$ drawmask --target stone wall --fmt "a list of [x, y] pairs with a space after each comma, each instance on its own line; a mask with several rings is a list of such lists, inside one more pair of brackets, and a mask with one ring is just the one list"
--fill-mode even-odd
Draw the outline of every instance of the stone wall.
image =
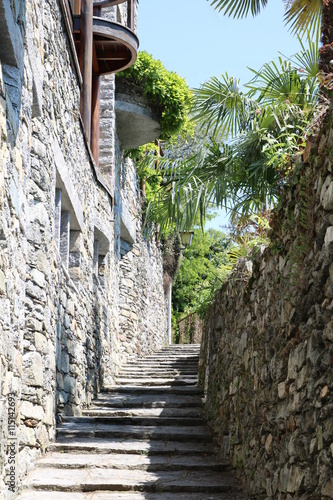
[[270, 246], [257, 253], [252, 262], [243, 262], [218, 293], [205, 321], [200, 364], [200, 382], [207, 392], [207, 414], [223, 456], [230, 457], [249, 493], [255, 498], [318, 500], [333, 498], [333, 240], [333, 122], [331, 110], [326, 117], [317, 136], [309, 139], [303, 154], [299, 156], [288, 188], [284, 191], [280, 207], [273, 216]]
[[[79, 79], [58, 0], [0, 0], [0, 14], [4, 8], [7, 17], [1, 17], [0, 49], [0, 498], [11, 498], [11, 465], [15, 492], [26, 471], [55, 438], [56, 417], [66, 414], [78, 415], [94, 398], [102, 386], [112, 384], [120, 365], [120, 357], [123, 350], [119, 319], [120, 257], [122, 217], [115, 208], [115, 200], [121, 200], [125, 211], [132, 213], [127, 204], [138, 206], [136, 185], [132, 186], [131, 197], [121, 193], [122, 152], [117, 144], [114, 118], [110, 117], [112, 141], [108, 143], [112, 169], [96, 167], [86, 141], [79, 114], [80, 96]], [[147, 242], [142, 242], [139, 238], [132, 264], [135, 273], [155, 276], [162, 283], [159, 251], [155, 248], [149, 255]], [[149, 306], [160, 310], [160, 325], [155, 320], [154, 327], [161, 327], [154, 338], [144, 334], [144, 340], [138, 338], [144, 330], [135, 328], [133, 351], [141, 341], [142, 352], [149, 352], [163, 345], [164, 296], [155, 295]], [[7, 50], [13, 50], [13, 55], [2, 56], [3, 38], [12, 33]], [[137, 310], [138, 321], [146, 321], [146, 310]], [[111, 115], [114, 108], [112, 91], [108, 98]], [[135, 288], [136, 300], [142, 300], [141, 290]], [[129, 176], [129, 182], [136, 182], [133, 172]]]
[[146, 241], [139, 232], [137, 241], [121, 260], [120, 267], [120, 293], [119, 314], [121, 361], [123, 362], [137, 357], [149, 354], [152, 348], [156, 350], [167, 343], [167, 327], [166, 308], [163, 284], [160, 278], [163, 274], [162, 259], [159, 249], [154, 241]]

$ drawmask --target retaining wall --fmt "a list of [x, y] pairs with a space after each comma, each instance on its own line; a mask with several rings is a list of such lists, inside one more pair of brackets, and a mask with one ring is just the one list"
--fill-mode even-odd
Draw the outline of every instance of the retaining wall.
[[270, 247], [259, 251], [251, 262], [242, 262], [218, 293], [205, 321], [200, 362], [200, 382], [207, 395], [206, 407], [208, 418], [223, 457], [230, 458], [249, 493], [255, 498], [318, 500], [333, 498], [333, 241], [333, 142], [332, 111], [329, 111], [316, 137], [309, 138], [306, 148], [296, 161], [295, 172], [283, 194], [280, 207], [273, 216]]

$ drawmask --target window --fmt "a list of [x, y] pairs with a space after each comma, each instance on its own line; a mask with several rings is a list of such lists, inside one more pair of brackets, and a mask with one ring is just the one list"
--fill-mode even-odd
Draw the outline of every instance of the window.
[[109, 240], [102, 231], [95, 227], [94, 230], [94, 241], [93, 264], [93, 274], [97, 281], [97, 285], [101, 286], [102, 288], [106, 288], [108, 272], [109, 267], [108, 263], [108, 259], [109, 249], [110, 245]]
[[77, 194], [71, 181], [65, 161], [57, 141], [55, 141], [54, 148], [55, 153], [56, 175], [55, 202], [54, 237], [64, 268], [68, 271], [75, 281], [79, 280], [80, 276], [79, 270], [81, 263], [81, 245], [83, 221], [83, 209]]

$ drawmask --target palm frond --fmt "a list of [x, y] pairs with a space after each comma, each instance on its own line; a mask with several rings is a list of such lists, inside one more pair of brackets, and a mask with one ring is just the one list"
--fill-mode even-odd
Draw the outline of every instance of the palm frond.
[[287, 59], [280, 56], [278, 62], [272, 61], [266, 64], [258, 71], [249, 68], [255, 75], [251, 81], [245, 86], [250, 89], [250, 96], [258, 95], [258, 100], [261, 105], [270, 104], [274, 102], [287, 102], [292, 105], [296, 105], [303, 108], [307, 106], [310, 108], [317, 104], [319, 87], [318, 76], [318, 56], [319, 52], [318, 48], [317, 41], [312, 42], [308, 35], [309, 47], [305, 47], [304, 43], [300, 39], [301, 51], [297, 53], [291, 58]]
[[201, 124], [201, 126], [210, 131], [214, 135], [218, 134], [225, 138], [229, 135], [234, 136], [242, 129], [247, 118], [248, 109], [251, 105], [251, 101], [240, 89], [238, 79], [231, 77], [226, 73], [219, 78], [213, 77], [199, 88], [194, 90], [194, 102], [193, 111], [194, 119]]
[[255, 16], [260, 13], [261, 9], [267, 5], [267, 0], [214, 0], [210, 3], [217, 10], [221, 12], [225, 15], [231, 16], [239, 18], [246, 17], [250, 11], [253, 16]]
[[322, 14], [323, 0], [293, 0], [291, 3], [290, 0], [287, 2], [287, 10], [284, 18], [286, 25], [288, 25], [292, 34], [297, 34], [302, 37], [308, 32], [313, 35], [320, 30], [322, 19]]
[[292, 66], [290, 62], [279, 57], [278, 64], [274, 61], [267, 63], [258, 71], [249, 68], [255, 75], [251, 82], [245, 86], [253, 92], [259, 93], [258, 101], [269, 104], [273, 102], [290, 100], [292, 102], [297, 101], [297, 97], [299, 93], [300, 83], [300, 77], [297, 71]]
[[307, 34], [308, 47], [306, 47], [300, 37], [298, 35], [298, 39], [302, 49], [302, 51], [294, 55], [290, 60], [295, 60], [298, 64], [298, 68], [302, 70], [307, 77], [312, 78], [316, 78], [318, 74], [319, 70], [319, 30], [317, 30], [316, 35], [314, 40], [312, 42], [309, 31]]

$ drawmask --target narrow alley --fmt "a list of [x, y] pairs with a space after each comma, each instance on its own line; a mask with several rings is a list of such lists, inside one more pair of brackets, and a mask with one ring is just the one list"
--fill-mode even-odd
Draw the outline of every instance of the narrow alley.
[[57, 439], [46, 456], [38, 461], [35, 468], [27, 478], [20, 500], [79, 500], [83, 499], [96, 500], [169, 500], [173, 499], [202, 500], [246, 500], [227, 464], [218, 461], [215, 456], [212, 438], [203, 418], [202, 395], [197, 385], [199, 345], [174, 345], [127, 365], [118, 377], [116, 387], [106, 388], [99, 396], [90, 409], [83, 411], [83, 417], [64, 417], [57, 430]]

